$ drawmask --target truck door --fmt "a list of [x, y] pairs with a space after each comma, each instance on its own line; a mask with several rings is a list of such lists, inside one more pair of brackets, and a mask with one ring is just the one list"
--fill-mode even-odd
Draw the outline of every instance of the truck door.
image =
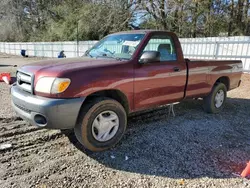
[[[139, 110], [170, 103], [179, 101], [183, 99], [186, 82], [186, 64], [183, 58], [182, 51], [181, 54], [177, 54], [181, 48], [179, 44], [179, 40], [173, 37], [166, 33], [161, 33], [159, 34], [154, 34], [149, 38], [147, 43], [141, 52], [142, 54], [148, 51], [156, 51], [160, 52], [160, 61], [147, 63], [148, 64], [141, 64], [139, 61], [135, 66], [134, 91], [134, 104], [135, 110]], [[176, 40], [178, 43], [176, 44]]]

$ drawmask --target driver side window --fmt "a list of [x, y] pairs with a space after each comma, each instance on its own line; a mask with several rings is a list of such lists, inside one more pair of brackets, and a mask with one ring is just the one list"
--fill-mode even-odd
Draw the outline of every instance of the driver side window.
[[148, 51], [156, 51], [160, 52], [160, 60], [161, 62], [170, 61], [175, 61], [177, 60], [176, 51], [174, 44], [174, 43], [171, 37], [166, 35], [156, 35], [151, 38], [146, 46], [143, 51], [143, 52]]

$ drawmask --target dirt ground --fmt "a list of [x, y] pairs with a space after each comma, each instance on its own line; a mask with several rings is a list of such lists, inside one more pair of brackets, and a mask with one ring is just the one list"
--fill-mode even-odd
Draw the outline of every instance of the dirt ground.
[[[168, 117], [168, 107], [163, 107], [130, 116], [128, 123], [128, 128], [125, 135], [119, 144], [111, 150], [99, 153], [90, 153], [81, 148], [71, 131], [45, 130], [30, 126], [20, 119], [16, 117], [10, 106], [9, 86], [0, 82], [0, 144], [12, 144], [11, 149], [0, 150], [0, 187], [6, 188], [11, 187], [39, 187], [43, 188], [56, 187], [182, 187], [210, 187], [233, 188], [250, 187], [250, 180], [237, 177], [250, 159], [250, 75], [244, 74], [242, 78], [243, 82], [240, 88], [229, 92], [225, 108], [221, 114], [206, 114], [202, 109], [202, 101], [186, 101], [175, 106], [176, 118]], [[25, 59], [18, 57], [0, 54], [0, 72], [10, 71], [15, 72], [16, 68], [9, 65], [20, 65], [35, 61], [35, 58]]]

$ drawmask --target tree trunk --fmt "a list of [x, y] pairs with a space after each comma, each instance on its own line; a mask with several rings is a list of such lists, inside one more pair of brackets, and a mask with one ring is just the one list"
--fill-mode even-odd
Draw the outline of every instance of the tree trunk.
[[205, 24], [205, 33], [204, 31], [205, 37], [210, 37], [211, 35], [211, 26], [212, 18], [213, 12], [212, 14], [213, 8], [213, 2], [214, 1], [210, 0], [207, 2], [206, 12], [207, 11], [206, 19], [204, 20]]
[[196, 38], [196, 34], [197, 24], [197, 20], [198, 14], [197, 16], [198, 8], [198, 2], [196, 2], [195, 5], [194, 13], [193, 17], [193, 21], [192, 26], [193, 26], [192, 31], [192, 37], [195, 38]]
[[213, 16], [213, 2], [214, 1], [210, 0], [209, 5], [209, 18], [208, 31], [208, 35], [210, 38], [211, 34], [211, 24], [212, 26], [211, 21], [212, 23], [212, 18], [211, 13]]
[[183, 4], [181, 5], [180, 16], [179, 22], [180, 21], [178, 24], [179, 26], [179, 35], [182, 36], [182, 32], [183, 24], [182, 25], [183, 21], [183, 17], [184, 5]]
[[232, 34], [233, 27], [234, 13], [234, 0], [231, 0], [231, 4], [230, 15], [230, 19], [228, 27], [228, 36], [231, 36]]
[[248, 35], [247, 36], [250, 34], [249, 31], [249, 20], [248, 15], [249, 5], [249, 3], [250, 5], [249, 0], [245, 0], [245, 4], [244, 15], [244, 35]]
[[243, 0], [238, 0], [238, 7], [236, 21], [238, 28], [240, 32], [239, 34], [242, 34], [244, 29], [243, 28], [243, 20], [242, 22], [243, 16], [243, 9], [244, 5], [243, 7], [244, 3], [243, 5]]
[[165, 0], [161, 0], [159, 8], [160, 16], [161, 23], [164, 30], [167, 30], [168, 28], [166, 19], [165, 4]]
[[179, 32], [179, 18], [178, 14], [179, 10], [179, 6], [176, 6], [174, 14], [174, 20], [173, 29], [172, 27], [173, 32]]

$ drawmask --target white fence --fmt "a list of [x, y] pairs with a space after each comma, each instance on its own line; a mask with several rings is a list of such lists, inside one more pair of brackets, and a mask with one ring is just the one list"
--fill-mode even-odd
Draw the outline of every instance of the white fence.
[[27, 55], [31, 56], [44, 57], [57, 57], [60, 51], [64, 50], [67, 57], [74, 57], [81, 56], [86, 51], [92, 47], [97, 41], [82, 41], [78, 43], [80, 44], [78, 45], [77, 46], [77, 42], [29, 42], [25, 43], [11, 42], [0, 42], [0, 52], [6, 53], [9, 54], [20, 55], [21, 48], [27, 51]]
[[[184, 54], [185, 58], [204, 59], [215, 59], [242, 60], [245, 73], [246, 72], [250, 72], [250, 37], [244, 36], [238, 36], [236, 37], [221, 37], [199, 38], [184, 38], [180, 39]], [[62, 50], [64, 50], [67, 57], [74, 57], [81, 56], [87, 50], [93, 46], [97, 41], [81, 41], [78, 46], [76, 42], [48, 42], [12, 43], [0, 42], [0, 52], [17, 55], [20, 55], [21, 48], [27, 50], [27, 54], [30, 56], [55, 57], [57, 57], [59, 52]]]
[[250, 37], [246, 36], [238, 36], [234, 37], [216, 37], [188, 39], [180, 39], [181, 44], [183, 49], [184, 56], [188, 58], [201, 59], [216, 59], [221, 60], [219, 59], [232, 60], [242, 60], [243, 64], [243, 68], [245, 72], [250, 72]]

